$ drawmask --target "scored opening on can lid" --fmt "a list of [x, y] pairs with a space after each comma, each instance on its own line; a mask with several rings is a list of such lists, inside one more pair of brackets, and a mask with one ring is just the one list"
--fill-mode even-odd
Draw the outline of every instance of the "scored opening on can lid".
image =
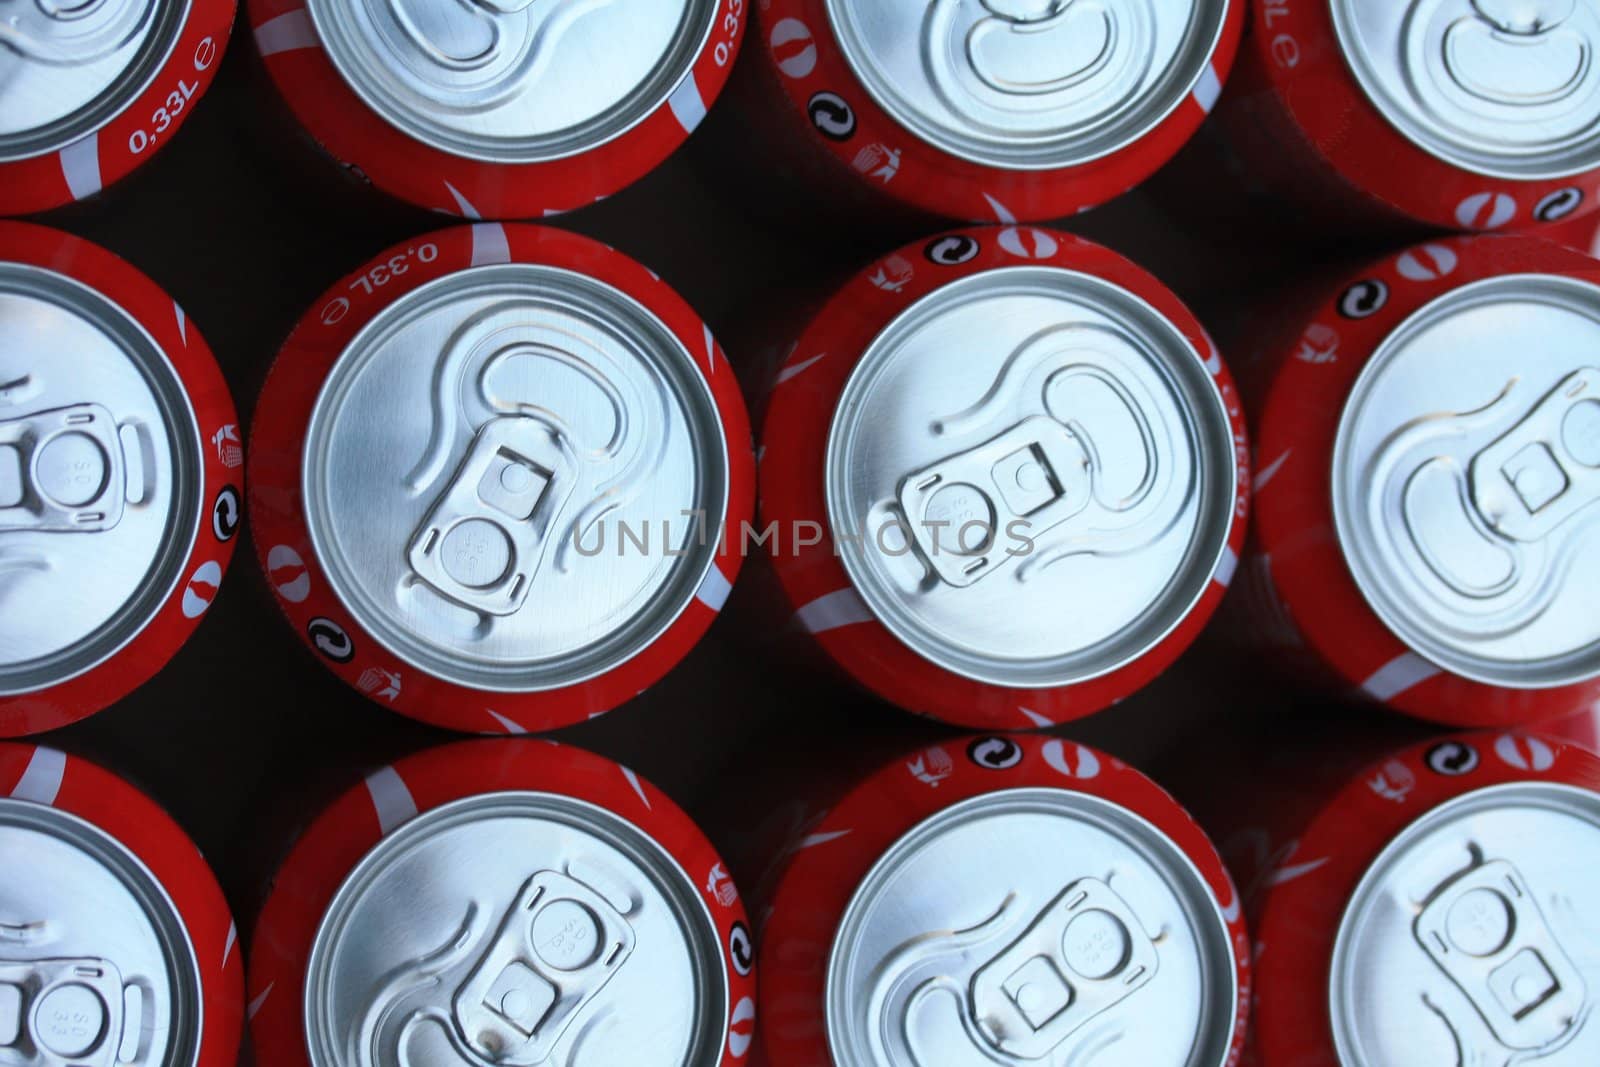
[[691, 72], [721, 10], [717, 0], [463, 0], [308, 0], [307, 8], [330, 60], [355, 93], [379, 116], [408, 136], [453, 155], [500, 164], [534, 163], [582, 153], [624, 134], [655, 111]]
[[957, 803], [922, 822], [883, 854], [856, 890], [838, 928], [829, 959], [825, 998], [829, 1046], [840, 1067], [959, 1067], [1011, 1063], [1075, 1063], [1104, 1053], [1107, 1061], [1153, 1067], [1220, 1067], [1230, 1056], [1239, 990], [1228, 924], [1201, 874], [1178, 845], [1142, 817], [1100, 798], [1063, 790], [1028, 788], [997, 792]]
[[1593, 1011], [1600, 988], [1600, 948], [1595, 941], [1594, 872], [1600, 863], [1600, 795], [1547, 781], [1489, 787], [1454, 799], [1425, 814], [1390, 843], [1367, 870], [1347, 906], [1336, 938], [1329, 984], [1330, 1011], [1340, 1062], [1378, 1067], [1451, 1067], [1459, 1063], [1538, 1062], [1549, 1067], [1577, 1067], [1600, 1062], [1600, 1030]]
[[899, 315], [872, 341], [846, 383], [831, 424], [825, 471], [829, 519], [844, 567], [875, 616], [917, 654], [963, 677], [1014, 688], [1065, 686], [1107, 673], [1144, 655], [1182, 621], [1205, 590], [1228, 543], [1237, 477], [1230, 425], [1222, 398], [1190, 342], [1160, 313], [1126, 289], [1091, 276], [1057, 268], [1013, 267], [974, 274], [936, 290]]
[[159, 346], [139, 323], [105, 297], [68, 277], [30, 265], [0, 262], [0, 696], [28, 692], [58, 684], [103, 662], [144, 629], [175, 587], [200, 525], [203, 478], [199, 427], [183, 383]]
[[[74, 816], [41, 805], [0, 798], [0, 1060], [49, 1067], [133, 1063], [155, 1067], [192, 1067], [198, 1060], [203, 1009], [199, 968], [187, 930], [164, 888], [137, 858], [99, 829]], [[8, 1059], [8, 1049], [32, 1051], [22, 1060]]]
[[1551, 687], [1600, 676], [1600, 614], [1593, 599], [1600, 577], [1600, 286], [1555, 275], [1509, 275], [1465, 285], [1427, 304], [1388, 335], [1363, 369], [1341, 414], [1332, 460], [1333, 511], [1342, 552], [1368, 605], [1407, 646], [1450, 672], [1491, 685], [1520, 688]]
[[1600, 9], [1587, 0], [1333, 0], [1330, 7], [1342, 51], [1363, 90], [1386, 119], [1418, 147], [1454, 165], [1479, 174], [1518, 180], [1548, 179], [1581, 174], [1600, 166]]
[[11, 3], [0, 20], [0, 57], [5, 57], [0, 78], [0, 162], [40, 155], [63, 148], [105, 125], [143, 92], [173, 50], [189, 10], [189, 0], [103, 0], [91, 4]]
[[576, 684], [610, 670], [646, 648], [684, 611], [714, 564], [727, 505], [729, 473], [726, 441], [710, 388], [679, 339], [641, 303], [606, 284], [563, 269], [513, 262], [472, 268], [433, 281], [385, 307], [345, 348], [322, 387], [307, 431], [302, 470], [305, 514], [317, 557], [342, 603], [383, 646], [417, 668], [466, 687], [524, 693]]
[[559, 1062], [574, 1067], [708, 1067], [719, 1062], [729, 995], [716, 928], [695, 884], [662, 847], [630, 823], [594, 805], [551, 793], [507, 792], [472, 797], [431, 810], [390, 833], [352, 871], [323, 916], [308, 962], [304, 1011], [312, 1067], [388, 1067], [394, 1063], [534, 1065]]
[[884, 0], [874, 4], [826, 0], [831, 27], [850, 68], [876, 102], [911, 133], [953, 155], [981, 165], [1014, 170], [1060, 169], [1093, 161], [1138, 141], [1176, 109], [1204, 77], [1227, 22], [1228, 0], [1124, 0], [1115, 4], [1046, 0], [975, 0], [965, 3], [928, 3], [923, 0]]

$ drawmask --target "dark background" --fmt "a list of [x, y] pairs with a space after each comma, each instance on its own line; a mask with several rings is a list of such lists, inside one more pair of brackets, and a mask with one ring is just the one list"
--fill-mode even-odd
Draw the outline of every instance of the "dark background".
[[[43, 740], [102, 762], [133, 780], [168, 808], [210, 857], [247, 938], [271, 874], [298, 827], [335, 791], [355, 784], [366, 769], [451, 736], [402, 719], [347, 688], [314, 660], [273, 604], [245, 530], [227, 581], [195, 636], [156, 679], [115, 707]], [[241, 25], [213, 87], [172, 145], [102, 198], [41, 219], [95, 241], [129, 260], [173, 294], [208, 340], [228, 378], [245, 427], [276, 348], [301, 314], [328, 285], [397, 240], [450, 223], [357, 186], [291, 134]], [[759, 162], [738, 157], [738, 142], [712, 130], [639, 185], [556, 223], [604, 240], [654, 268], [707, 317], [737, 364], [749, 365], [759, 340], [806, 298], [910, 236], [799, 209], [759, 179]], [[556, 735], [635, 767], [698, 816], [721, 844], [726, 813], [754, 769], [829, 758], [828, 752], [921, 742], [935, 728], [868, 701], [812, 669], [751, 651], [748, 622], [736, 610], [726, 614], [680, 668], [639, 699], [598, 720]], [[1068, 225], [1134, 258], [1166, 281], [1224, 336], [1245, 331], [1275, 284], [1359, 250], [1314, 244], [1240, 197], [1234, 181], [1201, 145], [1149, 186]], [[1106, 749], [1159, 776], [1183, 773], [1195, 737], [1238, 728], [1247, 719], [1294, 713], [1308, 698], [1271, 680], [1264, 659], [1242, 656], [1211, 635], [1152, 687], [1107, 712], [1058, 732]]]

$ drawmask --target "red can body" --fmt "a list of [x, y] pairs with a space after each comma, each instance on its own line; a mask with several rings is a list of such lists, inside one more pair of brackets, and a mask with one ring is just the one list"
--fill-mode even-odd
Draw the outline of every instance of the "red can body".
[[[465, 742], [420, 753], [375, 772], [329, 807], [305, 831], [278, 872], [252, 938], [249, 1009], [257, 1054], [261, 1064], [304, 1065], [311, 1062], [306, 1040], [307, 967], [323, 916], [351, 872], [386, 836], [436, 809], [498, 794], [547, 794], [567, 802], [588, 806], [625, 821], [642, 834], [696, 885], [722, 948], [719, 971], [705, 980], [726, 983], [728, 1014], [721, 1029], [721, 1065], [742, 1062], [749, 1053], [754, 1031], [756, 990], [745, 911], [721, 861], [698, 827], [666, 796], [625, 767], [574, 748], [533, 741], [497, 740]], [[538, 867], [530, 854], [528, 870]]]
[[[1118, 254], [1083, 239], [1055, 231], [1022, 226], [954, 231], [898, 250], [868, 267], [840, 289], [808, 325], [777, 372], [762, 428], [760, 525], [771, 534], [772, 561], [790, 612], [845, 674], [881, 698], [906, 709], [969, 728], [1028, 728], [1080, 718], [1130, 695], [1170, 665], [1197, 636], [1222, 599], [1243, 544], [1248, 508], [1244, 416], [1227, 368], [1201, 325], [1161, 283]], [[1225, 407], [1233, 443], [1228, 463], [1238, 478], [1221, 561], [1203, 594], [1176, 626], [1132, 661], [1092, 679], [1061, 686], [1012, 687], [956, 673], [919, 655], [861, 602], [840, 555], [830, 523], [824, 470], [832, 427], [848, 382], [874, 338], [909, 308], [949, 285], [1014, 267], [1059, 268], [1091, 275], [1135, 294], [1180, 332]], [[946, 262], [951, 249], [960, 252], [956, 262]]]
[[1428, 228], [1475, 231], [1548, 227], [1597, 208], [1595, 172], [1552, 178], [1497, 177], [1473, 171], [1423, 148], [1384, 116], [1358, 81], [1335, 26], [1330, 3], [1298, 0], [1264, 0], [1254, 5], [1235, 76], [1218, 110], [1219, 120], [1251, 179], [1304, 208], [1319, 222], [1329, 226], [1356, 225], [1387, 229]]
[[[735, 377], [704, 321], [651, 271], [600, 243], [556, 229], [484, 223], [432, 233], [386, 251], [330, 289], [287, 339], [264, 389], [252, 435], [251, 488], [254, 532], [262, 566], [286, 616], [310, 647], [346, 682], [396, 711], [449, 728], [480, 733], [512, 733], [543, 730], [582, 721], [634, 697], [670, 670], [705, 632], [721, 608], [739, 568], [738, 536], [753, 507], [754, 464], [747, 419]], [[348, 343], [387, 307], [425, 285], [487, 263], [534, 264], [570, 271], [621, 291], [654, 314], [689, 355], [715, 407], [727, 471], [726, 516], [720, 529], [702, 531], [719, 547], [703, 588], [644, 649], [605, 671], [574, 684], [520, 691], [489, 692], [413, 669], [373, 638], [331, 587], [312, 542], [302, 496], [302, 465], [308, 424], [327, 375]]]
[[[1235, 888], [1210, 841], [1182, 808], [1154, 782], [1116, 758], [1072, 742], [1036, 735], [955, 738], [934, 743], [883, 766], [837, 796], [821, 794], [804, 803], [786, 848], [771, 868], [776, 872], [759, 938], [762, 975], [760, 1045], [767, 1067], [798, 1067], [839, 1062], [830, 1045], [827, 988], [836, 935], [862, 883], [893, 848], [919, 826], [947, 811], [983, 803], [1011, 791], [1058, 791], [1115, 805], [1152, 825], [1183, 851], [1220, 907], [1231, 942], [1238, 1011], [1223, 1059], [1234, 1064], [1244, 1048], [1252, 978], [1249, 966], [1249, 940]], [[954, 869], [951, 878], [984, 880], [982, 871]], [[978, 911], [979, 902], [961, 901], [962, 915]]]
[[[35, 213], [94, 196], [138, 167], [174, 138], [209, 88], [228, 42], [236, 10], [235, 0], [196, 0], [183, 6], [182, 22], [167, 53], [142, 87], [114, 85], [110, 92], [122, 99], [119, 108], [90, 133], [56, 151], [0, 162], [0, 216]], [[74, 11], [67, 20], [86, 17]]]
[[1231, 867], [1244, 889], [1256, 939], [1256, 1001], [1251, 1060], [1265, 1067], [1286, 1064], [1334, 1067], [1342, 1062], [1335, 1047], [1329, 1007], [1330, 971], [1336, 932], [1360, 881], [1391, 840], [1430, 811], [1468, 794], [1521, 783], [1553, 784], [1592, 794], [1600, 785], [1600, 758], [1577, 746], [1522, 733], [1477, 733], [1431, 740], [1378, 758], [1315, 760], [1284, 755], [1262, 767], [1255, 779], [1257, 791], [1221, 820], [1233, 828], [1220, 839]]
[[[0, 222], [0, 262], [85, 288], [137, 323], [152, 341], [191, 410], [199, 441], [174, 441], [175, 446], [194, 454], [200, 484], [194, 487], [198, 517], [192, 530], [168, 530], [165, 537], [178, 542], [188, 539], [176, 581], [131, 638], [108, 655], [41, 688], [0, 695], [0, 736], [18, 736], [59, 728], [109, 706], [152, 678], [190, 637], [215, 598], [232, 557], [235, 537], [242, 522], [242, 439], [231, 395], [205, 340], [180, 306], [151, 280], [112, 253], [68, 234], [24, 223]], [[9, 383], [11, 397], [0, 390], [0, 414], [27, 417], [37, 406], [29, 369], [42, 378], [50, 365], [50, 335], [41, 332], [38, 351], [28, 348], [9, 353], [23, 367], [22, 379]], [[97, 394], [94, 382], [80, 382], [85, 397], [116, 407], [117, 397]], [[106, 534], [74, 531], [60, 536], [89, 540]]]
[[[188, 1020], [195, 1030], [192, 1043], [197, 1048], [196, 1067], [231, 1067], [236, 1064], [243, 1028], [243, 964], [235, 926], [216, 879], [188, 835], [152, 800], [121, 779], [95, 765], [53, 749], [10, 743], [0, 745], [0, 798], [45, 807], [88, 824], [134, 856], [164, 891], [193, 951], [199, 978], [199, 1018]], [[9, 878], [27, 877], [26, 867], [0, 873], [0, 884]]]
[[[723, 90], [742, 41], [747, 17], [746, 0], [720, 0], [687, 74], [671, 95], [623, 131], [578, 150], [532, 162], [473, 157], [426, 141], [392, 123], [359, 96], [331, 59], [303, 0], [255, 0], [247, 6], [251, 29], [270, 76], [296, 118], [325, 153], [383, 191], [424, 208], [468, 219], [531, 219], [565, 212], [597, 202], [637, 181], [663, 162], [691, 135]], [[492, 26], [493, 17], [522, 15], [522, 11], [472, 12], [472, 17]], [[494, 51], [501, 49], [501, 30], [494, 29]], [[546, 28], [552, 36], [565, 27], [556, 25]]]
[[1590, 677], [1564, 683], [1516, 688], [1455, 673], [1420, 654], [1379, 617], [1355, 579], [1335, 519], [1333, 494], [1335, 446], [1356, 382], [1386, 342], [1434, 302], [1502, 276], [1551, 275], [1591, 284], [1600, 276], [1600, 266], [1586, 256], [1532, 237], [1483, 237], [1442, 239], [1387, 258], [1323, 291], [1313, 311], [1289, 310], [1283, 331], [1264, 334], [1261, 359], [1245, 375], [1263, 387], [1250, 392], [1256, 409], [1255, 551], [1245, 566], [1256, 635], [1272, 643], [1303, 650], [1333, 671], [1333, 682], [1408, 714], [1463, 727], [1504, 727], [1550, 720], [1589, 707], [1600, 694], [1600, 680]]
[[[757, 47], [752, 47], [750, 77], [741, 76], [741, 105], [757, 142], [804, 182], [826, 192], [832, 201], [865, 205], [886, 203], [935, 216], [980, 222], [1035, 221], [1069, 216], [1112, 199], [1141, 183], [1177, 153], [1210, 113], [1237, 53], [1245, 5], [1227, 2], [1220, 30], [1210, 48], [1205, 70], [1194, 90], [1135, 141], [1079, 163], [1051, 169], [1010, 168], [964, 155], [924, 138], [896, 119], [861, 81], [846, 56], [824, 0], [771, 0], [756, 7]], [[1052, 11], [1053, 18], [1071, 18], [1072, 12]]]

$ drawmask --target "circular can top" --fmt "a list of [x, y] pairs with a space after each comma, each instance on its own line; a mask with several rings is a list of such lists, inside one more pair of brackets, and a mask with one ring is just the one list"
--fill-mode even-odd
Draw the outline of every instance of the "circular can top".
[[1512, 689], [1552, 687], [1600, 677], [1600, 617], [1589, 592], [1600, 586], [1600, 343], [1600, 286], [1555, 275], [1511, 274], [1463, 285], [1421, 308], [1386, 337], [1360, 374], [1344, 408], [1334, 447], [1332, 470], [1334, 517], [1343, 554], [1367, 603], [1404, 644], [1455, 675]]
[[877, 103], [902, 126], [945, 152], [980, 165], [1013, 170], [1063, 169], [1099, 159], [1135, 142], [1157, 127], [1202, 82], [1228, 21], [1228, 0], [1130, 0], [1115, 4], [1069, 0], [986, 0], [937, 4], [908, 0], [871, 4], [825, 0], [833, 31], [849, 66]]
[[0, 798], [0, 1060], [53, 1067], [84, 1064], [136, 1064], [154, 1067], [191, 1067], [200, 1059], [202, 996], [199, 966], [183, 921], [167, 892], [141, 861], [110, 836], [81, 818], [42, 804]]
[[530, 692], [573, 685], [609, 671], [645, 649], [684, 611], [714, 564], [728, 502], [729, 456], [716, 402], [686, 347], [651, 311], [615, 287], [566, 269], [512, 261], [455, 271], [407, 293], [376, 314], [344, 349], [322, 386], [306, 434], [302, 459], [303, 505], [315, 552], [340, 600], [384, 648], [435, 677], [483, 691]]
[[1334, 0], [1330, 5], [1341, 48], [1360, 85], [1384, 118], [1421, 149], [1469, 172], [1510, 179], [1537, 180], [1578, 175], [1600, 167], [1600, 67], [1595, 54], [1600, 45], [1600, 9], [1583, 0]]
[[828, 966], [826, 1013], [830, 1048], [840, 1065], [979, 1064], [1076, 1061], [1109, 1049], [1117, 1061], [1155, 1066], [1225, 1063], [1230, 1055], [1239, 990], [1229, 926], [1203, 876], [1175, 842], [1134, 812], [1089, 794], [1042, 788], [1015, 788], [967, 799], [923, 821], [885, 852], [858, 887], [838, 927]]
[[729, 998], [718, 933], [694, 882], [662, 847], [630, 823], [593, 804], [552, 793], [508, 792], [475, 796], [431, 809], [392, 832], [355, 867], [323, 915], [307, 965], [304, 1006], [308, 1047], [314, 1067], [373, 1067], [392, 1063], [537, 1065], [551, 1062], [679, 1067], [719, 1063]]
[[668, 100], [693, 67], [721, 10], [716, 0], [576, 0], [564, 4], [523, 0], [465, 0], [458, 3], [406, 0], [309, 0], [307, 8], [329, 58], [353, 91], [380, 117], [409, 137], [452, 155], [494, 163], [534, 163], [580, 154], [624, 134]]
[[78, 676], [110, 657], [141, 632], [170, 599], [198, 533], [204, 479], [199, 426], [183, 382], [159, 345], [136, 319], [100, 293], [60, 273], [19, 262], [0, 262], [0, 697], [36, 691]]
[[1176, 326], [1131, 291], [1090, 275], [1050, 266], [985, 270], [944, 285], [912, 304], [876, 336], [851, 373], [832, 418], [825, 470], [828, 516], [845, 569], [876, 617], [918, 655], [966, 678], [1009, 688], [1064, 686], [1100, 676], [1139, 658], [1180, 624], [1203, 594], [1229, 544], [1238, 478], [1229, 415], [1203, 360]]
[[1437, 806], [1405, 829], [1368, 868], [1349, 903], [1335, 942], [1329, 990], [1331, 1016], [1340, 1062], [1387, 1067], [1443, 1067], [1461, 1062], [1538, 1062], [1556, 1067], [1574, 1067], [1600, 1060], [1600, 1032], [1592, 1018], [1593, 996], [1600, 987], [1600, 960], [1593, 950], [1592, 917], [1583, 910], [1591, 903], [1592, 872], [1600, 861], [1600, 798], [1590, 791], [1551, 782], [1523, 782], [1482, 788]]
[[103, 127], [140, 95], [173, 50], [188, 15], [189, 0], [102, 0], [79, 4], [11, 3], [0, 22], [0, 144], [0, 163], [56, 151]]

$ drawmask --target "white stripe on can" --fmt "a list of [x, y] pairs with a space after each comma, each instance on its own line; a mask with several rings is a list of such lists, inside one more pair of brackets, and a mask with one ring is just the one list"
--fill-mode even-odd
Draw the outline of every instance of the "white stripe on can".
[[35, 749], [23, 774], [10, 794], [13, 799], [49, 806], [55, 803], [64, 780], [66, 757], [62, 751], [40, 746]]
[[471, 266], [477, 266], [509, 263], [511, 259], [508, 235], [503, 225], [496, 223], [476, 223], [471, 227], [472, 241]]
[[1213, 111], [1223, 90], [1223, 83], [1214, 66], [1208, 63], [1202, 72], [1194, 91], [1195, 100], [1208, 115]]
[[1229, 586], [1236, 572], [1239, 561], [1238, 554], [1230, 547], [1226, 547], [1213, 576], [1214, 580], [1219, 584], [1225, 587]]
[[393, 767], [385, 767], [371, 774], [366, 780], [365, 784], [377, 815], [381, 831], [385, 835], [417, 815], [417, 806], [405, 782]]
[[60, 150], [59, 158], [64, 178], [73, 197], [79, 200], [87, 198], [99, 192], [102, 186], [97, 133], [92, 133]]
[[874, 617], [866, 604], [854, 587], [847, 587], [818, 598], [803, 606], [796, 612], [796, 617], [802, 627], [811, 633], [815, 634], [857, 623], [872, 621]]
[[1386, 701], [1398, 696], [1440, 673], [1440, 668], [1413, 652], [1406, 652], [1387, 663], [1362, 683], [1361, 690], [1379, 701]]
[[692, 71], [678, 86], [669, 98], [669, 105], [675, 117], [686, 133], [693, 133], [705, 118], [707, 114], [707, 107]]
[[732, 587], [731, 583], [718, 567], [712, 565], [695, 596], [713, 612], [720, 612], [725, 604]]
[[303, 8], [275, 17], [255, 28], [254, 35], [260, 54], [265, 57], [283, 52], [320, 47], [320, 40], [307, 10]]

